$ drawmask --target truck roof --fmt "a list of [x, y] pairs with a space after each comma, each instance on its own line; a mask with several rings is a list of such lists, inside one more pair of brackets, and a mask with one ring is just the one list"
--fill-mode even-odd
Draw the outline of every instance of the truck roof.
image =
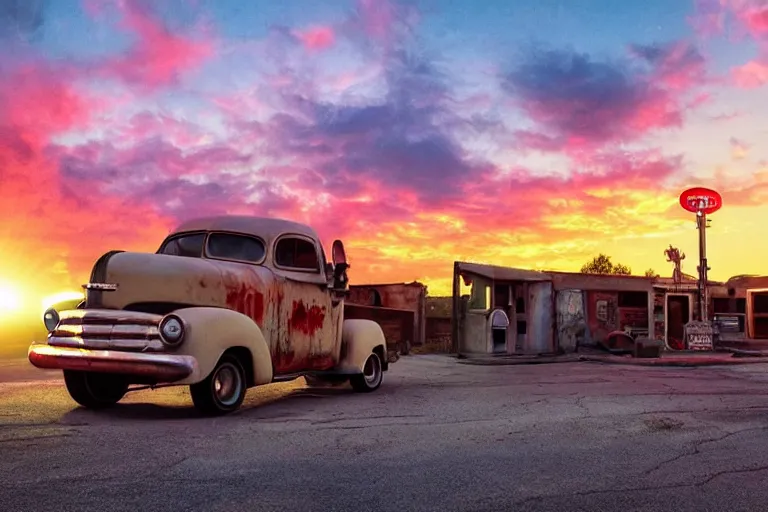
[[280, 218], [233, 215], [217, 216], [203, 217], [187, 220], [173, 229], [172, 233], [195, 231], [225, 231], [241, 233], [260, 237], [268, 244], [278, 237], [284, 234], [297, 234], [320, 240], [315, 230], [304, 224]]

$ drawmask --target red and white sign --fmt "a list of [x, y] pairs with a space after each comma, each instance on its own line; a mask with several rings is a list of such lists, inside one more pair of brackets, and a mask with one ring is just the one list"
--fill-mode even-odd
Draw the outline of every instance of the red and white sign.
[[686, 210], [692, 213], [696, 213], [700, 211], [705, 214], [711, 214], [719, 210], [722, 205], [722, 196], [717, 192], [710, 189], [699, 187], [695, 187], [684, 191], [679, 198], [681, 206]]

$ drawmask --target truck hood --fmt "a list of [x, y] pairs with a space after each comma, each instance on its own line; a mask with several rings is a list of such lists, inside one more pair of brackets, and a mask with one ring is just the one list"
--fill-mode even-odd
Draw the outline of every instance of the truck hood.
[[150, 253], [120, 252], [111, 256], [105, 261], [104, 282], [118, 285], [115, 291], [88, 291], [88, 307], [100, 307], [122, 309], [144, 310], [161, 314], [168, 311], [157, 311], [167, 304], [179, 306], [208, 306], [241, 309], [237, 302], [242, 300], [244, 294], [257, 295], [263, 298], [267, 293], [274, 278], [272, 272], [264, 267], [239, 263]]

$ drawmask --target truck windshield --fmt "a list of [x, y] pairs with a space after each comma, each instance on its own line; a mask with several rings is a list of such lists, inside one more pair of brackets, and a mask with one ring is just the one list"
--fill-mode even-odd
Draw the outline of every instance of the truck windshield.
[[[214, 233], [207, 234], [207, 256], [211, 258], [258, 263], [262, 261], [266, 252], [264, 243], [256, 237], [227, 233]], [[175, 236], [167, 240], [157, 253], [178, 256], [202, 258], [204, 254], [203, 248], [206, 243], [206, 233], [195, 233]]]
[[205, 242], [206, 233], [196, 233], [198, 234], [181, 235], [167, 240], [158, 251], [159, 254], [163, 254], [190, 257], [202, 257], [204, 241]]
[[210, 258], [224, 259], [257, 263], [263, 259], [265, 254], [265, 247], [262, 241], [254, 237], [225, 233], [211, 233], [208, 239], [207, 248], [207, 253]]

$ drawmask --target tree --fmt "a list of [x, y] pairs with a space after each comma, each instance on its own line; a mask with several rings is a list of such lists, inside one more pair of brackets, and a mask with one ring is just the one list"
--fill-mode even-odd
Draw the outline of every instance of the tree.
[[613, 266], [613, 272], [611, 273], [618, 275], [631, 275], [631, 268], [625, 265], [618, 263]]
[[631, 275], [631, 268], [625, 265], [619, 263], [617, 264], [612, 263], [610, 256], [601, 253], [589, 262], [585, 264], [581, 267], [581, 273], [596, 274]]
[[652, 278], [656, 278], [660, 277], [658, 273], [656, 273], [654, 269], [650, 268], [645, 271], [645, 276], [648, 277]]

